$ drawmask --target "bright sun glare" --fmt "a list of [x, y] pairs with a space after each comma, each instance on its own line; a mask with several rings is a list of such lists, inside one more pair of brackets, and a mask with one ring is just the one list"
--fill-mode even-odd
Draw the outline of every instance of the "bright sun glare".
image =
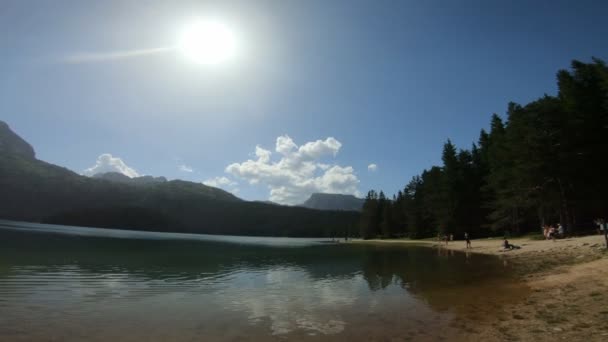
[[236, 42], [234, 34], [230, 28], [220, 21], [214, 20], [198, 20], [190, 24], [183, 29], [179, 36], [178, 49], [184, 56], [195, 63], [212, 65], [227, 61], [233, 57], [236, 51]]

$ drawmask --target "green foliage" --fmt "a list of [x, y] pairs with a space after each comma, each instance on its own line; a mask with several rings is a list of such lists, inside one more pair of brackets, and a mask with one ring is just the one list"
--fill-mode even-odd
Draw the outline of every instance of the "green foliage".
[[379, 225], [380, 220], [379, 211], [378, 194], [374, 190], [370, 190], [366, 196], [364, 205], [362, 209], [360, 221], [360, 236], [365, 239], [369, 239], [378, 235]]
[[412, 179], [383, 210], [378, 211], [379, 199], [369, 195], [364, 206], [368, 212], [362, 217], [361, 228], [367, 238], [405, 235], [414, 238], [430, 237], [439, 234], [452, 234], [461, 239], [465, 231], [475, 238], [507, 232], [514, 233], [538, 232], [542, 225], [560, 223], [570, 232], [591, 227], [593, 218], [607, 216], [608, 166], [608, 68], [603, 61], [594, 58], [591, 64], [573, 60], [571, 71], [560, 70], [557, 75], [559, 91], [557, 96], [545, 96], [524, 106], [509, 102], [506, 121], [496, 114], [491, 117], [489, 133], [482, 129], [477, 145], [468, 150], [459, 150], [448, 140], [444, 145], [442, 156], [443, 165], [424, 170], [421, 175]]

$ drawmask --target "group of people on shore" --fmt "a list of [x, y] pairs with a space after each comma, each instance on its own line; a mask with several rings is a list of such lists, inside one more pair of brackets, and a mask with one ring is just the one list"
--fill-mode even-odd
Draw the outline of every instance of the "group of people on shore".
[[[559, 222], [556, 226], [547, 224], [542, 227], [543, 235], [546, 240], [553, 240], [554, 242], [558, 238], [563, 238], [565, 235], [565, 228]], [[603, 219], [597, 219], [593, 222], [598, 226], [598, 234], [605, 235], [603, 234], [608, 233], [608, 223]], [[450, 241], [454, 241], [454, 234], [438, 234], [437, 241], [444, 241], [446, 246], [447, 246]], [[505, 236], [503, 243], [503, 248], [506, 250], [520, 249], [521, 247], [511, 244], [509, 242]], [[468, 232], [464, 232], [464, 239], [466, 243], [466, 249], [472, 248], [470, 238]]]
[[557, 237], [564, 237], [565, 231], [563, 226], [559, 223], [558, 222], [557, 227], [557, 228], [553, 225], [547, 225], [547, 224], [543, 226], [543, 236], [544, 236], [546, 240], [552, 239], [554, 242]]
[[[445, 235], [438, 234], [437, 239], [439, 241], [444, 241], [447, 246], [449, 242], [450, 241], [454, 241], [454, 237], [453, 234], [443, 234]], [[514, 245], [510, 243], [509, 242], [505, 236], [502, 246], [506, 250], [520, 249], [522, 247]], [[469, 233], [465, 231], [464, 235], [464, 239], [466, 243], [466, 249], [472, 248]], [[559, 233], [563, 235], [563, 232]], [[547, 236], [547, 233], [544, 235]], [[547, 232], [551, 230], [549, 229]], [[558, 226], [561, 227], [561, 225]]]
[[[437, 240], [438, 241], [444, 241], [447, 246], [449, 242], [450, 241], [454, 241], [454, 235], [452, 234], [444, 234], [443, 237], [439, 234], [438, 233]], [[471, 245], [471, 243], [468, 232], [465, 232], [464, 235], [464, 239], [466, 242], [466, 248], [472, 248]]]

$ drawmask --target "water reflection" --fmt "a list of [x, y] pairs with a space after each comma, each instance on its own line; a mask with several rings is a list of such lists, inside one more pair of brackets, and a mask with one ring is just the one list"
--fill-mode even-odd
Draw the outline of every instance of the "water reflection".
[[[123, 239], [40, 234], [0, 229], [0, 337], [38, 338], [53, 333], [59, 339], [76, 341], [76, 336], [102, 340], [111, 338], [126, 339], [119, 332], [127, 325], [141, 327], [129, 334], [136, 339], [212, 337], [216, 340], [257, 339], [291, 336], [301, 339], [316, 336], [338, 336], [345, 339], [363, 334], [376, 334], [381, 327], [385, 334], [400, 336], [431, 332], [425, 326], [435, 326], [468, 308], [482, 307], [480, 297], [486, 302], [505, 291], [516, 293], [499, 259], [458, 253], [452, 255], [426, 248], [408, 248], [353, 245], [311, 245], [295, 248], [271, 248], [258, 244], [240, 244], [211, 241]], [[26, 320], [28, 329], [20, 329]]]

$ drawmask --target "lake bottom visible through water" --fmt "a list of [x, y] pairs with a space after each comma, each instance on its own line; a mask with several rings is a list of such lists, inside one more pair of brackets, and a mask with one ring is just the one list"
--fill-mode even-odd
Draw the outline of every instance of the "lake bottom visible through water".
[[196, 237], [150, 233], [127, 237], [129, 233], [52, 225], [52, 233], [45, 233], [49, 227], [38, 225], [0, 223], [0, 341], [56, 340], [75, 341], [205, 340], [210, 341], [326, 340], [338, 341], [379, 340], [448, 340], [454, 328], [473, 329], [501, 306], [521, 298], [527, 290], [510, 275], [510, 270], [497, 258], [473, 254], [455, 253], [423, 247], [388, 246], [322, 243], [314, 239], [299, 239]]

